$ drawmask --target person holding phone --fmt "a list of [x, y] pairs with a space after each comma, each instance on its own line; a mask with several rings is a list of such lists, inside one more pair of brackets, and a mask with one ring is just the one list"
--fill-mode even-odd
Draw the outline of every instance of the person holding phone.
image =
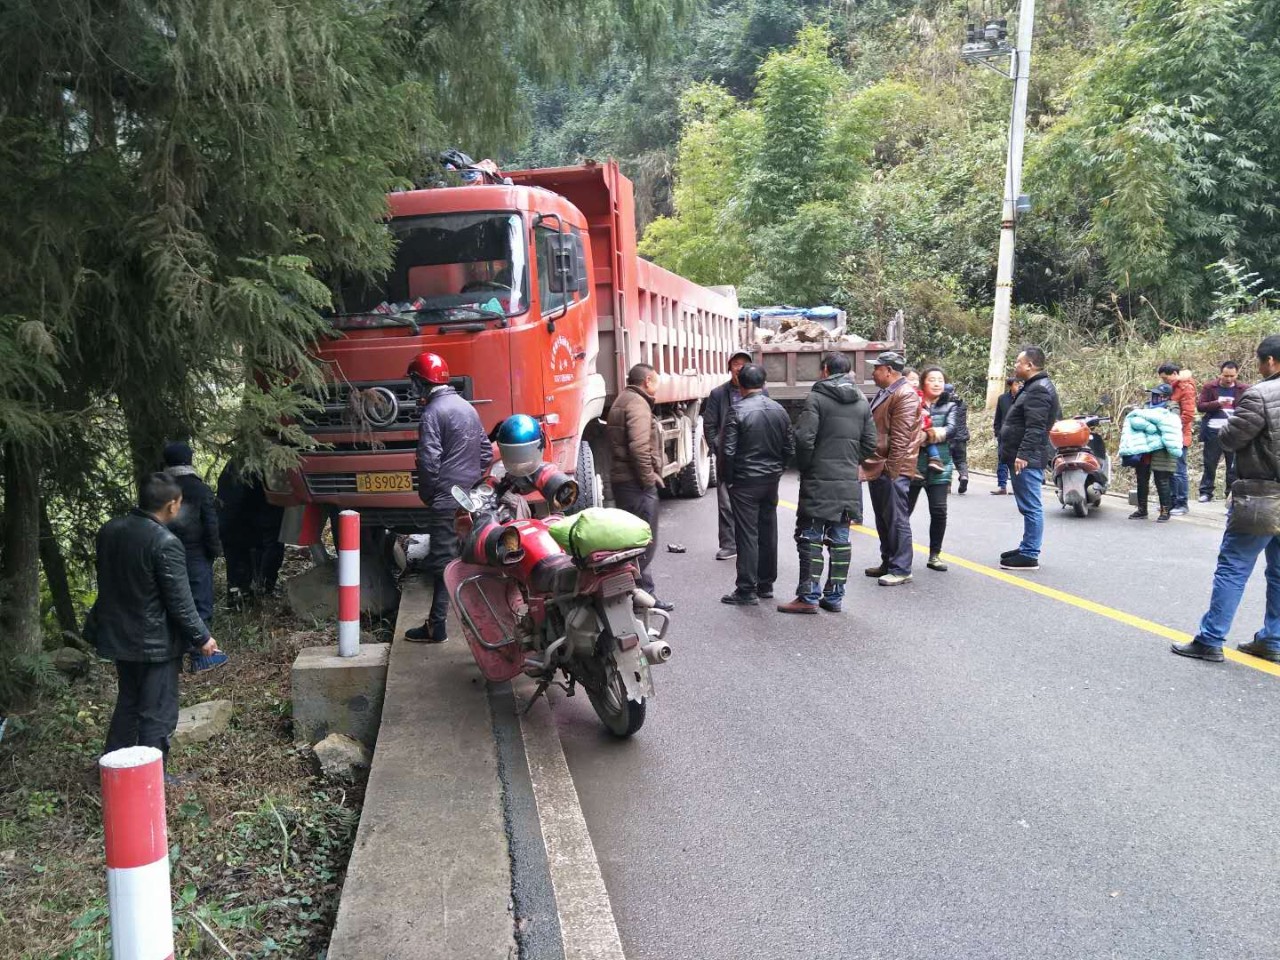
[[1225, 460], [1225, 488], [1227, 495], [1236, 477], [1234, 452], [1224, 449], [1220, 442], [1220, 432], [1234, 413], [1236, 400], [1251, 386], [1239, 379], [1239, 364], [1233, 360], [1226, 360], [1221, 364], [1219, 377], [1208, 382], [1201, 389], [1196, 407], [1203, 416], [1201, 423], [1201, 439], [1204, 445], [1203, 470], [1199, 485], [1198, 501], [1204, 503], [1212, 500], [1215, 494], [1217, 469], [1220, 460]]

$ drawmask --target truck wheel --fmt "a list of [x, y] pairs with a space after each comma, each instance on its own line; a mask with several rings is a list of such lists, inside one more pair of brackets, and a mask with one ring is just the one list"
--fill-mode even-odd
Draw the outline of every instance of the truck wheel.
[[704, 434], [703, 422], [700, 417], [694, 423], [692, 430], [692, 460], [681, 469], [678, 475], [677, 492], [679, 496], [687, 498], [698, 498], [704, 496], [711, 484], [713, 464], [713, 459]]
[[565, 513], [573, 514], [592, 507], [604, 507], [604, 490], [601, 476], [597, 472], [595, 456], [589, 441], [584, 437], [579, 444], [577, 466], [574, 478], [579, 486], [578, 498]]

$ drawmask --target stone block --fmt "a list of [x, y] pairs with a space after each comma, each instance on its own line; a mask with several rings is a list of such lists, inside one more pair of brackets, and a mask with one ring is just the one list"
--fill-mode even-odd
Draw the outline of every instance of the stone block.
[[336, 645], [306, 648], [300, 652], [292, 667], [291, 692], [295, 739], [314, 745], [334, 732], [351, 737], [372, 748], [376, 740], [381, 717], [387, 677], [390, 644], [361, 644], [359, 655], [349, 658], [338, 657]]
[[341, 734], [331, 734], [314, 746], [313, 750], [321, 774], [325, 779], [342, 782], [354, 782], [359, 776], [360, 772], [368, 769], [371, 761], [370, 751], [359, 741]]
[[[320, 564], [289, 579], [284, 586], [290, 609], [300, 618], [318, 620], [337, 619], [337, 563], [330, 562]], [[366, 614], [377, 615], [393, 613], [399, 604], [399, 592], [394, 578], [386, 563], [366, 552], [361, 554], [361, 611]]]
[[178, 725], [171, 740], [178, 745], [204, 742], [210, 740], [226, 731], [233, 713], [233, 703], [227, 699], [204, 702], [183, 708], [179, 712]]

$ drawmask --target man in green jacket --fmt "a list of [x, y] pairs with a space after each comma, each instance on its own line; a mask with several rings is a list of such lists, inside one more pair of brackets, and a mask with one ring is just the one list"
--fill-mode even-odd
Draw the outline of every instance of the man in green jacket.
[[[822, 377], [811, 390], [796, 428], [796, 458], [801, 476], [795, 538], [799, 552], [800, 574], [796, 599], [777, 607], [781, 613], [816, 614], [819, 608], [834, 612], [841, 610], [850, 561], [850, 524], [862, 521], [862, 511], [859, 463], [875, 454], [877, 435], [869, 405], [860, 388], [849, 378], [850, 360], [846, 354], [828, 353], [822, 360]], [[824, 566], [824, 545], [829, 556], [826, 584], [820, 587]]]

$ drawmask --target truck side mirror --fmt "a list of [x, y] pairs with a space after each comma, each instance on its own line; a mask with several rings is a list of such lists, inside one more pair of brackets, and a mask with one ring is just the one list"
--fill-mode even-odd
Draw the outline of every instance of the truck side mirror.
[[573, 248], [568, 237], [562, 233], [546, 237], [549, 254], [547, 258], [551, 271], [548, 280], [548, 288], [550, 292], [566, 294], [576, 289]]

